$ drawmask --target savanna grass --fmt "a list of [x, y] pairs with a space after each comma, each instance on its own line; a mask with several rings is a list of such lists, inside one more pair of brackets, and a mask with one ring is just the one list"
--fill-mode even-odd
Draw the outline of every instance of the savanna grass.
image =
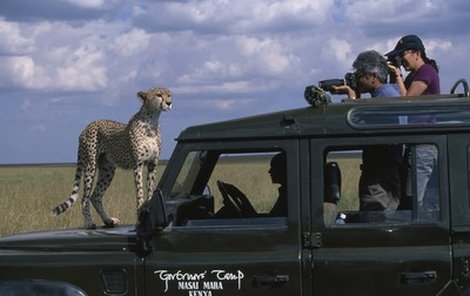
[[[2, 213], [0, 217], [0, 236], [5, 236], [10, 234], [33, 231], [83, 227], [83, 220], [80, 203], [84, 185], [81, 185], [79, 198], [74, 206], [63, 214], [55, 217], [51, 215], [51, 209], [69, 197], [75, 172], [75, 165], [70, 166], [10, 166], [0, 167], [0, 209]], [[272, 184], [269, 174], [269, 161], [253, 161], [249, 163], [229, 161], [217, 166], [209, 181], [209, 187], [216, 200], [215, 209], [222, 207], [221, 198], [216, 185], [218, 179], [235, 185], [250, 198], [255, 209], [259, 212], [268, 212], [272, 207], [278, 196], [278, 184]], [[110, 216], [119, 218], [122, 224], [134, 224], [136, 220], [136, 212], [135, 189], [132, 172], [118, 169], [111, 185], [104, 196], [104, 206]], [[339, 159], [343, 180], [342, 201], [339, 209], [353, 209], [358, 207], [357, 192], [357, 184], [359, 175], [357, 169], [361, 159]], [[160, 164], [157, 168], [157, 179], [159, 180], [165, 166]], [[94, 220], [98, 225], [102, 223], [96, 213], [92, 211]]]
[[[75, 166], [26, 166], [10, 167], [0, 167], [0, 208], [2, 212], [0, 216], [0, 237], [15, 233], [42, 230], [83, 227], [83, 218], [80, 203], [83, 187], [82, 183], [79, 198], [72, 208], [60, 215], [55, 217], [51, 215], [52, 208], [70, 196], [75, 170]], [[111, 185], [104, 196], [104, 205], [109, 215], [118, 217], [122, 224], [131, 224], [136, 222], [136, 211], [135, 190], [132, 172], [118, 169]], [[101, 225], [101, 221], [94, 211], [92, 211], [95, 222]], [[159, 166], [158, 175], [159, 179], [164, 166]]]

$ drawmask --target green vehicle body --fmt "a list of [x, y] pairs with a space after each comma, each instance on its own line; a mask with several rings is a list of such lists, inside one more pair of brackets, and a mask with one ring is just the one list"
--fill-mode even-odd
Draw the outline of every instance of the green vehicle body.
[[[321, 105], [190, 127], [182, 131], [153, 199], [147, 202], [136, 225], [94, 230], [72, 229], [14, 235], [0, 239], [0, 295], [301, 295], [464, 295], [470, 292], [470, 100], [467, 96], [443, 95], [437, 97], [406, 100], [395, 98]], [[345, 159], [367, 145], [387, 145], [392, 143], [414, 147], [421, 144], [433, 145], [438, 151], [437, 192], [439, 207], [433, 218], [422, 218], [414, 201], [413, 207], [403, 212], [404, 218], [387, 220], [389, 216], [376, 220], [339, 224], [326, 222], [325, 199], [327, 178], [324, 167], [329, 158]], [[287, 156], [287, 215], [271, 216], [267, 211], [259, 216], [229, 213], [224, 215], [213, 213], [228, 205], [215, 206], [208, 184], [217, 161], [224, 155], [238, 156], [248, 154], [251, 159], [280, 152]], [[431, 122], [411, 123], [407, 121], [414, 116], [434, 118]], [[346, 215], [361, 217], [357, 209]]]

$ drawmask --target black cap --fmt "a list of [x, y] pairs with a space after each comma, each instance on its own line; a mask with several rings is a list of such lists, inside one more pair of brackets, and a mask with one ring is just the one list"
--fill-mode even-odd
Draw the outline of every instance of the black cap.
[[414, 35], [406, 35], [400, 39], [395, 47], [395, 49], [384, 55], [389, 56], [394, 56], [401, 55], [404, 51], [409, 50], [420, 50], [424, 51], [425, 49], [423, 44], [421, 40], [418, 36]]

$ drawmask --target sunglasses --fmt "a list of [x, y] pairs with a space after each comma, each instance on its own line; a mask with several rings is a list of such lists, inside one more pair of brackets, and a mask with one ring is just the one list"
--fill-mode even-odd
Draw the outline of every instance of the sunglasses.
[[414, 53], [417, 51], [413, 50], [406, 50], [402, 52], [400, 56], [402, 59], [406, 54], [410, 53]]

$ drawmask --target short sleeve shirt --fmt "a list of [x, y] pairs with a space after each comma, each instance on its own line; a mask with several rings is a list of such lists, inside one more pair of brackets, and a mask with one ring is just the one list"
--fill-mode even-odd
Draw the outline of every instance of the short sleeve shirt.
[[371, 95], [373, 97], [395, 97], [400, 96], [399, 88], [397, 84], [383, 84], [383, 85], [376, 89]]
[[429, 95], [440, 94], [440, 84], [439, 77], [437, 72], [432, 65], [428, 64], [424, 64], [416, 71], [409, 74], [406, 78], [404, 82], [406, 88], [408, 89], [413, 81], [423, 81], [427, 86], [426, 90], [424, 91], [423, 95]]

